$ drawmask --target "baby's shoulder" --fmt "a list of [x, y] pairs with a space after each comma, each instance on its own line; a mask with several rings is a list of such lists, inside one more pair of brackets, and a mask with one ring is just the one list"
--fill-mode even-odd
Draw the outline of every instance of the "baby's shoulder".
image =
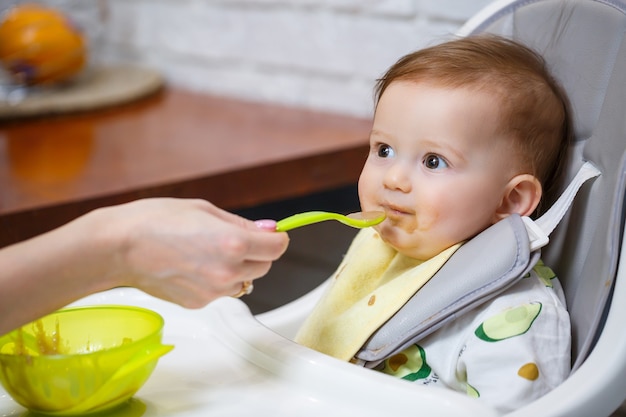
[[539, 260], [531, 270], [527, 273], [517, 282], [508, 289], [497, 296], [490, 302], [485, 304], [485, 309], [492, 310], [500, 310], [504, 308], [509, 308], [513, 306], [540, 303], [553, 306], [556, 308], [566, 310], [565, 296], [559, 280], [557, 276], [552, 269]]

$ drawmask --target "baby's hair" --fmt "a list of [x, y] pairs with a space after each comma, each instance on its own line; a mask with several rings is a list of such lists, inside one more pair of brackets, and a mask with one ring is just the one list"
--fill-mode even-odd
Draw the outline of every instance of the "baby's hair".
[[499, 100], [500, 118], [499, 134], [512, 138], [512, 143], [520, 158], [522, 172], [536, 176], [542, 184], [544, 195], [554, 193], [560, 176], [564, 159], [570, 142], [571, 128], [569, 103], [564, 91], [548, 70], [542, 56], [520, 43], [495, 35], [476, 35], [450, 41], [416, 51], [401, 58], [377, 82], [375, 89], [376, 104], [389, 85], [395, 81], [426, 82], [446, 88], [467, 88], [471, 90], [484, 91], [494, 95]]

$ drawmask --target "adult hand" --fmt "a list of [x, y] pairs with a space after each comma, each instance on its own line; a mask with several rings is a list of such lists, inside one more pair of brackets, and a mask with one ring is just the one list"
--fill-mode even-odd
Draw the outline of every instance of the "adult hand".
[[190, 308], [200, 308], [219, 296], [238, 294], [241, 290], [243, 283], [265, 275], [271, 267], [271, 263], [283, 254], [288, 244], [287, 234], [274, 232], [275, 222], [271, 221], [253, 222], [218, 208], [207, 201], [164, 198], [141, 200], [103, 210], [110, 236], [114, 239], [121, 239], [122, 244], [114, 245], [115, 273], [112, 278], [120, 285], [127, 285], [139, 288], [148, 293]]

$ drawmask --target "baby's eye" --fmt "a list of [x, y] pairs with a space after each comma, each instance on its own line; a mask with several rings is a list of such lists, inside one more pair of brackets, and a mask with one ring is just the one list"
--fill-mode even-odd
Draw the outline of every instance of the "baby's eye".
[[383, 158], [388, 158], [394, 156], [394, 152], [392, 147], [386, 144], [379, 144], [377, 152], [377, 156]]
[[448, 167], [447, 163], [444, 159], [437, 155], [433, 154], [427, 154], [423, 162], [425, 167], [431, 170], [443, 169]]

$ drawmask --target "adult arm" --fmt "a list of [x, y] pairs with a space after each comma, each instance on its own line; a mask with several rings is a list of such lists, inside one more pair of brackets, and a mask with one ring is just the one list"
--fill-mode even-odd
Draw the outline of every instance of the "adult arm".
[[119, 286], [133, 286], [157, 297], [191, 308], [199, 308], [218, 297], [238, 293], [244, 281], [255, 279], [267, 273], [273, 261], [282, 255], [288, 244], [288, 235], [264, 230], [253, 222], [222, 210], [203, 200], [160, 198], [139, 200], [126, 204], [98, 209], [78, 218], [55, 230], [0, 250], [0, 335], [87, 295]]

